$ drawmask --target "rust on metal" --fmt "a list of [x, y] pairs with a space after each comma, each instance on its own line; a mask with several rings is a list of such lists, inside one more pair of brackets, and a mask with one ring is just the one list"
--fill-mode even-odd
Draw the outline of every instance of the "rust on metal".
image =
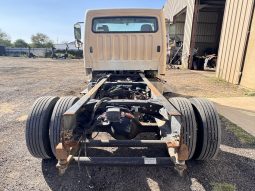
[[182, 144], [176, 147], [173, 147], [177, 145], [175, 145], [167, 144], [168, 148], [168, 152], [171, 158], [172, 158], [176, 161], [184, 161], [188, 160], [189, 152], [188, 150], [188, 146], [186, 144]]
[[67, 131], [63, 131], [61, 135], [61, 141], [64, 147], [66, 148], [77, 147], [79, 145], [79, 141], [74, 140], [72, 139], [73, 137], [73, 131], [71, 130], [65, 130]]
[[67, 160], [69, 156], [70, 155], [74, 155], [77, 151], [79, 148], [79, 144], [77, 144], [72, 147], [65, 146], [61, 143], [59, 143], [56, 147], [56, 158], [60, 160]]
[[59, 170], [59, 174], [61, 175], [65, 173], [66, 169], [67, 169], [69, 164], [73, 159], [74, 156], [77, 152], [79, 148], [79, 145], [77, 145], [74, 147], [66, 147], [61, 143], [59, 143], [56, 147], [56, 157], [58, 160], [58, 162], [56, 166]]
[[178, 160], [184, 161], [188, 160], [189, 154], [188, 146], [185, 144], [181, 144], [181, 145], [178, 150]]
[[75, 147], [78, 143], [77, 141], [73, 140], [73, 129], [75, 129], [76, 125], [76, 116], [78, 112], [79, 112], [83, 105], [87, 103], [97, 92], [100, 87], [106, 82], [109, 77], [109, 75], [108, 75], [104, 78], [98, 83], [85, 95], [78, 101], [69, 109], [64, 113], [62, 118], [61, 125], [62, 129], [61, 136], [61, 140], [64, 146], [67, 147]]
[[135, 116], [130, 113], [122, 112], [123, 115], [129, 119], [135, 119]]
[[167, 147], [170, 148], [176, 148], [180, 147], [180, 145], [179, 141], [175, 140], [169, 140], [171, 141], [166, 141]]
[[67, 159], [69, 155], [69, 153], [67, 149], [65, 149], [62, 143], [59, 143], [56, 147], [56, 158], [59, 160], [67, 160]]
[[66, 147], [73, 148], [78, 146], [79, 144], [79, 142], [75, 141], [71, 141], [73, 140], [69, 141], [67, 139], [64, 143], [65, 148]]

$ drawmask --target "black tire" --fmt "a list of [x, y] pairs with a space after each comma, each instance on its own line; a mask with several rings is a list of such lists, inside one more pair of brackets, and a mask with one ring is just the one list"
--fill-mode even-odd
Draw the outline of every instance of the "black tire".
[[169, 100], [171, 104], [175, 106], [175, 107], [182, 115], [181, 119], [182, 121], [182, 133], [183, 137], [182, 139], [182, 143], [187, 145], [189, 150], [189, 158], [187, 159], [192, 159], [193, 156], [196, 148], [197, 136], [197, 125], [194, 111], [192, 107], [191, 103], [188, 99], [184, 98], [170, 98]]
[[194, 156], [194, 159], [201, 160], [207, 160], [214, 159], [216, 156], [218, 152], [220, 146], [221, 140], [221, 125], [219, 117], [217, 112], [213, 104], [209, 101], [205, 99], [193, 98], [189, 100], [191, 101], [191, 102], [196, 115], [196, 118], [198, 126], [197, 144], [196, 149]]
[[26, 125], [26, 144], [28, 149], [32, 156], [43, 159], [48, 159], [54, 156], [51, 150], [49, 136], [49, 124], [52, 112], [55, 105], [59, 98], [57, 97], [53, 97], [47, 96], [49, 97], [42, 97], [36, 100], [34, 104], [30, 113], [29, 113]]
[[62, 115], [75, 103], [80, 99], [77, 97], [69, 96], [71, 97], [64, 97], [60, 98], [56, 104], [52, 113], [51, 119], [50, 122], [50, 141], [51, 149], [54, 155], [56, 156], [56, 147], [59, 142], [60, 142], [61, 124]]

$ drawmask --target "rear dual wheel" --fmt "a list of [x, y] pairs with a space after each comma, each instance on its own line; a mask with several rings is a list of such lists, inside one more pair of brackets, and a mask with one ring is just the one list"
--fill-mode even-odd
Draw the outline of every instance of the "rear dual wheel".
[[52, 114], [50, 122], [49, 135], [50, 139], [51, 149], [54, 155], [56, 156], [56, 147], [59, 142], [60, 142], [61, 126], [61, 122], [62, 116], [68, 109], [72, 107], [72, 105], [76, 103], [79, 99], [80, 98], [71, 96], [69, 97], [64, 97], [60, 98], [56, 104], [52, 113]]
[[195, 151], [197, 138], [197, 125], [194, 111], [192, 107], [191, 103], [188, 99], [184, 98], [170, 98], [169, 100], [172, 105], [174, 105], [177, 110], [182, 114], [181, 118], [182, 124], [182, 131], [181, 133], [183, 137], [182, 138], [182, 144], [183, 144], [187, 145], [189, 152], [189, 158], [187, 159], [191, 159], [193, 156]]
[[218, 153], [221, 141], [221, 125], [219, 117], [217, 112], [213, 104], [209, 101], [205, 99], [193, 98], [189, 100], [191, 101], [196, 116], [196, 120], [198, 125], [197, 137], [197, 142], [196, 149], [194, 154], [194, 158], [198, 160], [207, 160], [214, 159]]
[[37, 99], [32, 107], [31, 112], [29, 113], [26, 125], [26, 144], [28, 149], [32, 156], [36, 157], [37, 158], [48, 159], [54, 156], [53, 155], [50, 145], [49, 132], [49, 124], [51, 116], [53, 110], [55, 105], [59, 99], [58, 97], [42, 97], [38, 99]]
[[204, 160], [209, 160], [215, 158], [218, 152], [221, 141], [221, 126], [219, 117], [217, 112], [215, 108], [211, 102], [205, 99], [195, 98], [190, 99], [182, 98], [172, 98], [168, 100], [176, 107], [176, 108], [182, 115], [181, 120], [182, 118], [182, 144], [187, 144], [189, 151], [189, 159]]
[[26, 144], [28, 149], [32, 156], [39, 158], [45, 159], [54, 158], [55, 154], [55, 146], [60, 142], [61, 124], [61, 116], [79, 99], [76, 97], [64, 97], [59, 99], [58, 97], [53, 97], [47, 96], [49, 97], [42, 97], [36, 100], [29, 114], [26, 125]]

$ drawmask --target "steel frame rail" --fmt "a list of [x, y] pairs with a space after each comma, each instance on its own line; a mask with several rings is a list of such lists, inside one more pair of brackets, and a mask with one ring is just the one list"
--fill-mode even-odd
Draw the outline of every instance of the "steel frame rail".
[[[185, 162], [188, 158], [188, 151], [187, 146], [181, 144], [181, 115], [177, 110], [156, 88], [141, 72], [140, 75], [142, 81], [135, 84], [142, 83], [147, 85], [151, 92], [152, 99], [144, 101], [137, 100], [119, 100], [123, 105], [123, 102], [133, 104], [152, 104], [161, 105], [165, 112], [163, 115], [165, 119], [165, 122], [158, 119], [156, 121], [161, 132], [162, 140], [106, 140], [102, 141], [94, 140], [74, 142], [67, 139], [72, 135], [72, 131], [76, 126], [76, 118], [83, 106], [87, 104], [95, 102], [95, 96], [100, 88], [106, 83], [112, 83], [107, 81], [111, 74], [102, 79], [85, 95], [68, 110], [63, 114], [62, 121], [61, 143], [58, 144], [56, 148], [56, 153], [58, 161], [57, 167], [59, 170], [60, 174], [63, 174], [72, 160], [76, 161], [78, 160], [85, 163], [87, 165], [143, 165], [150, 164], [149, 161], [155, 165], [167, 165], [171, 164], [171, 160], [174, 164], [176, 169], [181, 176], [186, 168]], [[151, 147], [155, 146], [164, 147], [167, 149], [170, 157], [164, 158], [150, 158], [150, 159], [138, 157], [134, 158], [135, 157], [113, 157], [109, 158], [105, 157], [101, 158], [93, 157], [77, 157], [77, 152], [80, 148], [81, 144], [85, 144], [89, 147]], [[110, 100], [111, 103], [118, 103], [118, 100]], [[124, 82], [123, 84], [128, 84]]]

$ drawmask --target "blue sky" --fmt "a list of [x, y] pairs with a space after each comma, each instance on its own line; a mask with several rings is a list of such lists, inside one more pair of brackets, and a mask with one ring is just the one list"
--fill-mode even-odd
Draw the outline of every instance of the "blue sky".
[[10, 36], [12, 41], [21, 38], [29, 42], [31, 35], [40, 32], [47, 34], [55, 43], [59, 43], [65, 41], [73, 41], [73, 24], [79, 21], [84, 21], [84, 14], [86, 9], [111, 8], [162, 8], [166, 0], [72, 0], [74, 1], [68, 0], [2, 0], [0, 8], [0, 28]]

